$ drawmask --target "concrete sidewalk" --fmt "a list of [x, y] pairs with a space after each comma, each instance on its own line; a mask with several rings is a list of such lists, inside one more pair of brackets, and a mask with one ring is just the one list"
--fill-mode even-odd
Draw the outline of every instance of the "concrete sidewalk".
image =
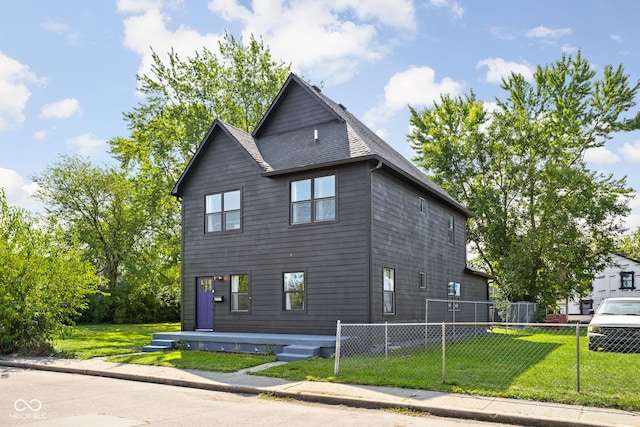
[[[248, 374], [242, 371], [235, 373], [221, 373], [141, 365], [111, 363], [99, 358], [89, 360], [5, 357], [0, 360], [0, 366], [89, 375], [219, 391], [253, 394], [268, 393], [273, 395], [327, 404], [340, 404], [359, 407], [376, 408], [407, 408], [430, 413], [436, 416], [450, 417], [533, 426], [640, 426], [640, 413], [620, 410], [512, 399], [485, 397], [433, 391], [306, 381], [296, 382]], [[274, 364], [248, 369], [254, 372]]]

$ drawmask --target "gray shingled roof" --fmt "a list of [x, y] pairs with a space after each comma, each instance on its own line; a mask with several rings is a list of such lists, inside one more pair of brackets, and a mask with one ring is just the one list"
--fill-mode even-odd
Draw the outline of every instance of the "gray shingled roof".
[[[382, 161], [384, 166], [401, 174], [423, 188], [427, 192], [441, 199], [469, 217], [474, 215], [424, 174], [421, 170], [394, 149], [343, 107], [326, 96], [320, 91], [292, 73], [252, 135], [217, 119], [173, 189], [172, 194], [179, 195], [181, 184], [215, 127], [219, 127], [239, 143], [264, 171], [270, 175], [302, 168], [310, 168], [316, 165], [353, 161], [367, 160], [374, 158]], [[330, 111], [338, 121], [344, 123], [344, 128], [336, 127], [335, 123], [319, 124], [315, 126], [323, 143], [317, 144], [312, 143], [309, 129], [301, 129], [284, 134], [267, 136], [256, 138], [257, 131], [266, 121], [280, 98], [291, 84], [298, 84], [323, 107]], [[342, 143], [346, 132], [347, 144]], [[309, 144], [299, 143], [308, 139]], [[295, 150], [290, 149], [295, 146]]]
[[374, 155], [387, 162], [387, 166], [395, 167], [423, 185], [430, 192], [453, 205], [469, 216], [473, 216], [472, 212], [462, 205], [443, 189], [427, 177], [425, 173], [394, 149], [358, 119], [339, 104], [324, 95], [306, 82], [292, 74], [294, 80], [305, 87], [312, 94], [327, 105], [339, 117], [347, 123], [349, 146], [357, 148], [351, 152], [353, 160], [360, 156], [369, 156]]

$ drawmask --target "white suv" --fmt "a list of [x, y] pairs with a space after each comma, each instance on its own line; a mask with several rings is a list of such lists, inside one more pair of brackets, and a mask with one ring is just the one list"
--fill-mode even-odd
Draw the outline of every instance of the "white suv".
[[588, 326], [588, 346], [589, 350], [596, 351], [600, 349], [607, 351], [632, 352], [640, 351], [640, 297], [610, 298], [604, 300], [598, 308]]

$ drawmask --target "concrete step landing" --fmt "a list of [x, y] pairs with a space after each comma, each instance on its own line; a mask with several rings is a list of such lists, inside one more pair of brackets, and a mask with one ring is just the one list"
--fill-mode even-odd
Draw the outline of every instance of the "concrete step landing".
[[171, 350], [176, 348], [176, 341], [174, 340], [157, 339], [153, 339], [149, 345], [143, 346], [142, 351], [145, 352], [149, 352], [164, 351]]
[[312, 357], [320, 356], [321, 350], [319, 346], [290, 345], [288, 346], [284, 346], [281, 353], [276, 354], [276, 360], [281, 361], [291, 361], [306, 360]]

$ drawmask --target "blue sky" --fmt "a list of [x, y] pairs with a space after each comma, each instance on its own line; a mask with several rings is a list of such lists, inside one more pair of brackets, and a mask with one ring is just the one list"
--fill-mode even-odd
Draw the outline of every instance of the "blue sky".
[[[504, 95], [499, 86], [500, 78], [515, 70], [528, 77], [537, 65], [552, 63], [564, 53], [575, 54], [579, 49], [597, 71], [607, 64], [623, 65], [632, 82], [640, 80], [640, 2], [633, 0], [546, 0], [415, 0], [259, 0], [249, 1], [227, 0], [196, 1], [164, 0], [65, 0], [49, 1], [24, 0], [4, 3], [0, 20], [0, 187], [4, 188], [10, 204], [36, 210], [42, 207], [28, 196], [36, 189], [30, 178], [57, 160], [60, 154], [80, 153], [99, 163], [110, 162], [107, 140], [129, 134], [121, 115], [142, 101], [136, 92], [136, 74], [149, 73], [150, 47], [162, 55], [173, 47], [183, 58], [206, 46], [214, 51], [225, 29], [238, 37], [261, 36], [275, 58], [291, 63], [295, 72], [313, 83], [323, 86], [324, 93], [350, 110], [406, 157], [414, 156], [405, 137], [408, 132], [408, 104], [420, 108], [431, 105], [444, 93], [459, 95], [473, 90], [480, 99], [489, 102]], [[629, 185], [640, 190], [640, 132], [615, 137], [603, 148], [586, 153], [591, 168], [621, 177], [627, 174]], [[627, 224], [633, 230], [640, 226], [640, 197], [635, 197]]]

